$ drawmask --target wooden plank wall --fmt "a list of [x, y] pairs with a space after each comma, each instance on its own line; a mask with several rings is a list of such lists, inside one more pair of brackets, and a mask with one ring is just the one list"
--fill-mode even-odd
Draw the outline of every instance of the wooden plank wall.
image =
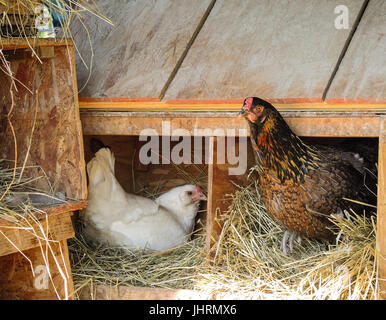
[[[91, 97], [117, 96], [134, 97], [157, 97], [168, 78], [210, 2], [210, 0], [202, 0], [198, 1], [182, 0], [177, 1], [169, 0], [115, 1], [113, 6], [109, 0], [100, 0], [98, 5], [102, 13], [114, 22], [115, 26], [111, 26], [92, 15], [85, 15], [87, 20], [87, 32], [86, 32], [82, 23], [75, 18], [71, 28], [77, 47], [87, 65], [92, 61], [92, 69], [88, 70], [80, 59], [77, 60], [77, 75], [80, 90], [86, 82], [87, 84], [81, 95]], [[92, 55], [88, 33], [89, 32], [93, 51]]]
[[[385, 43], [385, 35], [379, 31], [385, 28], [384, 10], [385, 4], [383, 0], [371, 0], [367, 6], [367, 0], [335, 0], [259, 1], [247, 0], [240, 2], [222, 0], [180, 1], [160, 0], [154, 1], [120, 2], [112, 6], [108, 0], [98, 2], [102, 12], [115, 23], [114, 27], [94, 17], [87, 17], [88, 34], [80, 22], [73, 21], [72, 29], [76, 44], [84, 60], [77, 58], [77, 71], [79, 87], [86, 86], [80, 93], [81, 97], [161, 98], [161, 100], [238, 99], [253, 95], [284, 102], [321, 102], [326, 95], [329, 101], [385, 102], [384, 81], [385, 56], [382, 51]], [[335, 20], [338, 16], [333, 9], [342, 5], [348, 8], [348, 28], [340, 29], [335, 28]], [[91, 67], [86, 69], [84, 62]]]
[[358, 28], [355, 33], [337, 73], [327, 94], [327, 101], [336, 102], [340, 100], [347, 101], [357, 101], [370, 98], [376, 101], [385, 101], [385, 92], [386, 56], [385, 52], [386, 44], [386, 36], [384, 30], [386, 30], [386, 20], [385, 16], [386, 8], [386, 1], [382, 0], [370, 0], [364, 13]]
[[[240, 2], [236, 1], [217, 0], [212, 12], [166, 94], [165, 99], [232, 99], [254, 95], [265, 98], [297, 98], [320, 99], [350, 30], [337, 30], [334, 26], [334, 8], [338, 2], [313, 0], [304, 5], [303, 1], [260, 1], [248, 0]], [[339, 4], [347, 5], [353, 16], [357, 15], [363, 0], [340, 1]]]

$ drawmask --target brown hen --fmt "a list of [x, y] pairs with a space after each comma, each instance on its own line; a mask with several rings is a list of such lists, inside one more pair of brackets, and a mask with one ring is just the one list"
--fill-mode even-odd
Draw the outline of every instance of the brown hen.
[[291, 130], [280, 114], [270, 103], [255, 97], [245, 98], [241, 113], [248, 121], [251, 131], [251, 140], [255, 155], [258, 174], [258, 182], [261, 198], [268, 212], [276, 221], [287, 229], [283, 237], [281, 248], [284, 254], [287, 254], [287, 243], [292, 253], [294, 239], [303, 237], [325, 239], [330, 240], [334, 239], [333, 223], [328, 218], [333, 214], [342, 216], [345, 209], [353, 208], [358, 209], [355, 204], [344, 199], [345, 198], [374, 203], [375, 196], [364, 187], [364, 176], [363, 159], [358, 153], [342, 151], [334, 147], [307, 145]]

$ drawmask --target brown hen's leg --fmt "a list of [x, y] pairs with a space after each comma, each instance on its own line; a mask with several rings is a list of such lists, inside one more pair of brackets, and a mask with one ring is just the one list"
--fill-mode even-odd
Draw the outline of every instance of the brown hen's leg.
[[287, 244], [288, 242], [290, 253], [294, 252], [293, 251], [293, 243], [296, 237], [299, 243], [301, 243], [301, 239], [300, 235], [296, 232], [291, 230], [286, 230], [283, 236], [283, 237], [280, 248], [284, 255], [287, 255]]

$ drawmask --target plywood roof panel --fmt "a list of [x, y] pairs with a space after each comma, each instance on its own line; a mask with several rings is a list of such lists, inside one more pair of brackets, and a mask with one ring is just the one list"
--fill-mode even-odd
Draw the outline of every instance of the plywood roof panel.
[[386, 27], [386, 0], [370, 0], [366, 9], [343, 60], [328, 92], [327, 99], [361, 100], [361, 99], [372, 98], [378, 101], [386, 101], [386, 96], [385, 88], [386, 86], [386, 37], [385, 33]]
[[[321, 99], [324, 91], [356, 17], [362, 5], [363, 0], [330, 0], [262, 1], [246, 0], [240, 1], [218, 0], [166, 94], [164, 99], [236, 99], [253, 95], [265, 98], [300, 98]], [[339, 5], [346, 5], [349, 10], [349, 29], [336, 29], [334, 23], [336, 16], [333, 9]]]
[[[88, 71], [78, 56], [77, 60], [77, 69], [78, 85], [81, 90], [80, 96], [93, 97], [157, 97], [169, 76], [211, 0], [202, 0], [198, 1], [182, 0], [177, 1], [169, 0], [145, 0], [137, 1], [131, 0], [119, 1], [99, 0], [98, 5], [101, 12], [114, 22], [114, 27], [94, 16], [88, 16], [84, 22], [87, 26], [87, 31], [82, 23], [78, 20], [72, 24], [71, 29], [78, 49], [86, 64], [92, 67]], [[88, 32], [90, 36], [89, 42]]]

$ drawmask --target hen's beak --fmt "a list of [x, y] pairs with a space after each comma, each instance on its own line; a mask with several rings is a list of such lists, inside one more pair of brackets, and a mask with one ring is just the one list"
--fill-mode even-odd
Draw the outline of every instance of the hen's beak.
[[207, 200], [206, 196], [204, 195], [199, 186], [196, 186], [196, 192], [193, 194], [192, 199], [195, 202], [197, 202], [201, 200]]
[[244, 104], [240, 112], [239, 111], [239, 115], [243, 115], [247, 112], [247, 108], [246, 110], [245, 106]]

